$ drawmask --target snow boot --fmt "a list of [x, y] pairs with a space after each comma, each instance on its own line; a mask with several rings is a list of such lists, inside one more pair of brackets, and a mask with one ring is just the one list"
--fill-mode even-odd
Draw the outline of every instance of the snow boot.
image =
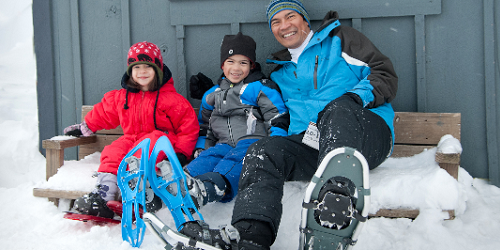
[[237, 249], [238, 243], [240, 240], [238, 230], [231, 226], [229, 226], [219, 229], [209, 229], [209, 225], [202, 221], [192, 221], [184, 224], [182, 229], [178, 232], [196, 241], [202, 242], [216, 247], [222, 249]]
[[81, 214], [85, 214], [90, 215], [107, 218], [114, 218], [114, 212], [106, 206], [107, 201], [115, 200], [118, 191], [117, 180], [117, 176], [113, 174], [109, 173], [97, 173], [97, 181], [95, 189], [90, 193], [81, 197], [76, 199], [74, 203], [73, 209], [77, 211]]
[[73, 209], [77, 211], [78, 213], [88, 215], [112, 219], [114, 217], [115, 213], [106, 205], [107, 201], [102, 198], [100, 194], [93, 192], [76, 199], [74, 203]]
[[223, 176], [218, 173], [210, 172], [196, 176], [197, 177], [191, 177], [185, 170], [186, 179], [188, 190], [197, 208], [200, 209], [209, 202], [213, 202], [220, 201], [224, 196], [227, 192], [228, 185]]
[[270, 247], [265, 247], [251, 240], [241, 239], [240, 232], [244, 233], [246, 229], [250, 224], [245, 222], [243, 223], [248, 224], [241, 228], [237, 223], [234, 227], [232, 226], [225, 226], [218, 229], [209, 229], [209, 226], [205, 222], [199, 221], [185, 223], [183, 228], [181, 229], [180, 233], [191, 238], [193, 241], [202, 242], [214, 246], [221, 249], [242, 250], [263, 250], [270, 249]]
[[334, 150], [327, 154], [319, 166], [308, 187], [307, 187], [303, 204], [302, 215], [300, 227], [300, 249], [350, 249], [356, 242], [363, 224], [366, 220], [368, 215], [370, 200], [370, 194], [368, 174], [369, 172], [368, 164], [362, 154], [354, 149], [346, 147], [342, 147]]

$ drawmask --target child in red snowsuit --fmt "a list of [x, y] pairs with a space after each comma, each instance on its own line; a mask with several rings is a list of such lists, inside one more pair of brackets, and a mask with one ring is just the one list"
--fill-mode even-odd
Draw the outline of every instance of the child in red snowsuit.
[[[184, 165], [191, 156], [198, 137], [199, 127], [196, 115], [190, 103], [181, 95], [176, 92], [170, 70], [163, 63], [161, 52], [156, 45], [145, 41], [132, 45], [128, 53], [127, 70], [121, 81], [122, 89], [107, 92], [99, 103], [95, 104], [93, 109], [85, 117], [82, 123], [67, 127], [64, 131], [65, 135], [90, 136], [97, 130], [117, 128], [120, 124], [125, 134], [109, 145], [105, 147], [101, 154], [96, 190], [91, 193], [76, 200], [74, 208], [81, 213], [104, 217], [112, 218], [114, 213], [106, 206], [106, 202], [117, 198], [118, 190], [116, 182], [117, 171], [120, 163], [125, 155], [145, 138], [149, 138], [153, 146], [159, 137], [167, 135], [181, 164]], [[165, 154], [158, 156], [158, 161], [166, 159]]]

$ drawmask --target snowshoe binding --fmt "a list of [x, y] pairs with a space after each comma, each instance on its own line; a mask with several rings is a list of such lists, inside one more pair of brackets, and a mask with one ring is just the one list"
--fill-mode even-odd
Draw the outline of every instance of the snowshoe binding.
[[342, 250], [351, 248], [356, 242], [363, 224], [366, 220], [368, 215], [370, 200], [370, 194], [368, 174], [369, 170], [367, 162], [361, 153], [352, 148], [344, 147], [333, 150], [327, 154], [321, 163], [307, 188], [303, 204], [302, 215], [300, 227], [300, 245], [299, 249], [333, 249]]
[[208, 229], [208, 225], [201, 221], [195, 221], [187, 222], [181, 231], [182, 232], [187, 231], [192, 233], [193, 237], [188, 236], [188, 234], [180, 233], [164, 224], [158, 217], [150, 213], [144, 214], [144, 219], [147, 227], [151, 233], [156, 236], [159, 241], [164, 245], [164, 249], [170, 250], [171, 249], [181, 249], [192, 250], [197, 249], [212, 250], [231, 249], [231, 242], [236, 242], [239, 235], [236, 230], [225, 229], [217, 230], [212, 230]]

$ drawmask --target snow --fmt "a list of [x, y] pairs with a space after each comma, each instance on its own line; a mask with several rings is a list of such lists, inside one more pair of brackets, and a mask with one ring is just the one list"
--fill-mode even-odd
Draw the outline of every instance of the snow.
[[[96, 180], [91, 176], [99, 164], [99, 153], [93, 154], [80, 161], [67, 161], [56, 176], [45, 182], [45, 159], [38, 151], [38, 125], [36, 95], [36, 69], [33, 48], [33, 32], [30, 0], [9, 1], [3, 0], [0, 12], [0, 48], [0, 116], [0, 200], [4, 201], [0, 209], [0, 249], [134, 249], [127, 243], [122, 241], [120, 225], [102, 226], [62, 219], [63, 210], [67, 209], [68, 201], [62, 201], [59, 208], [44, 198], [37, 198], [32, 195], [33, 187], [60, 188], [75, 190], [91, 190]], [[461, 167], [457, 182], [434, 162], [434, 155], [438, 149], [432, 148], [410, 158], [390, 159], [370, 173], [371, 197], [372, 201], [370, 213], [384, 207], [389, 208], [404, 207], [421, 209], [420, 215], [414, 220], [378, 218], [367, 220], [355, 249], [497, 249], [500, 244], [500, 189], [483, 180], [472, 177]], [[296, 249], [298, 245], [298, 230], [302, 198], [307, 184], [299, 182], [286, 183], [283, 199], [284, 213], [277, 240], [271, 249]], [[207, 222], [214, 228], [220, 225], [229, 224], [234, 202], [209, 204], [201, 210]], [[460, 142], [451, 136], [444, 136], [440, 143], [439, 151], [445, 153], [462, 153]], [[141, 249], [162, 249], [159, 242], [147, 231]], [[156, 214], [169, 225], [174, 225], [166, 208]], [[447, 216], [442, 209], [455, 209], [457, 217], [453, 220], [445, 220]], [[51, 139], [64, 140], [67, 136], [59, 136]]]

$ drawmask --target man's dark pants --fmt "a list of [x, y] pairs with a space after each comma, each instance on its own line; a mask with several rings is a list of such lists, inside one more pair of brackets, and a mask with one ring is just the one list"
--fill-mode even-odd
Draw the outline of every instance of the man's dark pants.
[[342, 96], [331, 102], [320, 114], [321, 118], [318, 122], [318, 128], [320, 132], [320, 146], [318, 151], [302, 143], [303, 134], [281, 137], [277, 136], [264, 138], [251, 145], [246, 154], [240, 179], [238, 193], [233, 211], [232, 224], [239, 230], [241, 238], [256, 242], [266, 247], [272, 245], [276, 237], [282, 214], [282, 202], [283, 190], [285, 181], [310, 181], [318, 166], [326, 154], [336, 148], [346, 146], [354, 148], [361, 152], [368, 162], [370, 169], [377, 167], [385, 160], [391, 150], [392, 142], [390, 129], [382, 118], [365, 108], [348, 96]]

